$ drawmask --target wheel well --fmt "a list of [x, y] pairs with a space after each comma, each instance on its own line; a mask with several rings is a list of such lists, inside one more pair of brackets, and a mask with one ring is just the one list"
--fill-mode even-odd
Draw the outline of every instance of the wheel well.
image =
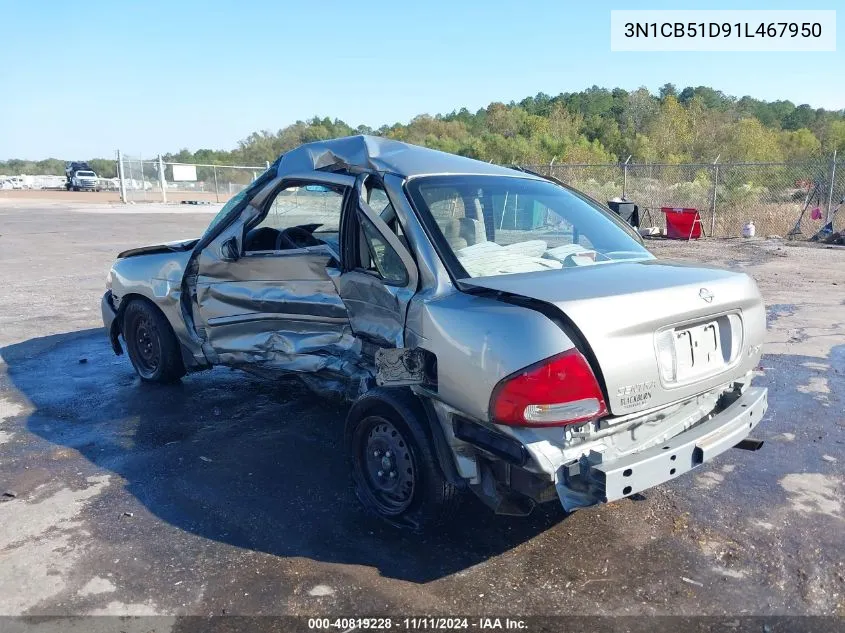
[[173, 327], [169, 320], [160, 307], [147, 297], [138, 293], [127, 293], [121, 297], [120, 305], [117, 311], [110, 334], [114, 348], [119, 348], [118, 335], [124, 335], [123, 328], [123, 320], [125, 311], [129, 304], [135, 301], [140, 301], [145, 303], [158, 313], [163, 318], [178, 344], [182, 363], [184, 367], [189, 367], [192, 363], [185, 360], [192, 361], [190, 354], [177, 336]]
[[[123, 319], [126, 308], [133, 301], [139, 300], [146, 303], [162, 315], [167, 321], [166, 317], [159, 307], [152, 301], [144, 295], [137, 293], [128, 293], [121, 297], [120, 305], [117, 311], [113, 326], [117, 328], [117, 333], [123, 334]], [[170, 325], [169, 320], [168, 321], [168, 325]]]
[[466, 481], [458, 473], [453, 456], [432, 406], [429, 402], [413, 393], [409, 387], [377, 387], [367, 392], [354, 403], [348, 414], [348, 419], [361, 418], [380, 409], [388, 409], [400, 417], [404, 417], [409, 413], [415, 415], [423, 422], [422, 426], [433, 448], [439, 464], [444, 475], [449, 483], [461, 487], [466, 487]]

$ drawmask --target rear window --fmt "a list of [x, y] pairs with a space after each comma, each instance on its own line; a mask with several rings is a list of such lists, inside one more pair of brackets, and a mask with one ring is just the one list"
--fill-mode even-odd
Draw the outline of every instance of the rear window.
[[505, 176], [432, 176], [410, 180], [408, 190], [418, 210], [429, 217], [428, 225], [437, 233], [435, 237], [457, 277], [479, 277], [524, 272], [534, 272], [636, 259], [649, 259], [653, 257], [630, 232], [597, 205], [571, 191], [547, 181]]

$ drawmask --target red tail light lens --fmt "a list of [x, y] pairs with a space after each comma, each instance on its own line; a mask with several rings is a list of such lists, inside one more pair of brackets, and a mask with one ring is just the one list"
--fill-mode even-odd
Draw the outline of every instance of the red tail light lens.
[[518, 426], [555, 426], [572, 424], [598, 418], [608, 414], [607, 407], [597, 380], [584, 356], [576, 348], [540, 362], [503, 379], [493, 391], [490, 408], [493, 421], [497, 423]]

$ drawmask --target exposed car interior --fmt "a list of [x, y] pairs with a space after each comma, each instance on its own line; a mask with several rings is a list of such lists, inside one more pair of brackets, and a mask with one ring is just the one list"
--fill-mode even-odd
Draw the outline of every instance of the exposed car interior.
[[248, 231], [244, 240], [244, 248], [245, 252], [268, 251], [276, 251], [305, 248], [322, 244], [328, 242], [317, 238], [313, 233], [322, 225], [318, 224], [309, 224], [289, 227], [281, 230], [270, 226], [258, 226]]
[[[339, 235], [339, 220], [344, 192], [319, 185], [308, 185], [304, 187], [291, 187], [280, 191], [269, 205], [266, 213], [257, 224], [247, 231], [244, 240], [244, 252], [268, 254], [280, 251], [301, 249], [325, 244], [338, 253]], [[359, 242], [363, 247], [359, 251], [361, 269], [376, 273], [389, 282], [400, 283], [407, 273], [398, 255], [382, 240], [377, 231], [368, 221], [361, 219], [359, 223]], [[407, 241], [395, 212], [384, 190], [377, 186], [370, 186], [366, 191], [366, 197], [369, 205], [384, 221], [407, 248]], [[460, 222], [471, 242], [483, 241], [484, 229], [482, 221], [462, 218]], [[291, 221], [301, 221], [307, 219], [321, 219], [326, 221], [287, 225]], [[481, 237], [471, 237], [480, 233]]]
[[322, 185], [309, 184], [301, 186], [290, 186], [280, 190], [270, 202], [264, 214], [255, 225], [248, 229], [244, 238], [244, 253], [269, 252], [300, 249], [327, 244], [336, 249], [338, 241], [339, 224], [344, 195], [343, 188], [333, 188]]

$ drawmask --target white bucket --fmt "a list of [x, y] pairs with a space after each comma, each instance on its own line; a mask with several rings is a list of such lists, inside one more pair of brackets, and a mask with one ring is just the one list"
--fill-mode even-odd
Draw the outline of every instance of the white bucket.
[[755, 236], [756, 232], [756, 228], [753, 222], [754, 221], [750, 221], [744, 225], [742, 230], [742, 234], [744, 238], [751, 238]]

